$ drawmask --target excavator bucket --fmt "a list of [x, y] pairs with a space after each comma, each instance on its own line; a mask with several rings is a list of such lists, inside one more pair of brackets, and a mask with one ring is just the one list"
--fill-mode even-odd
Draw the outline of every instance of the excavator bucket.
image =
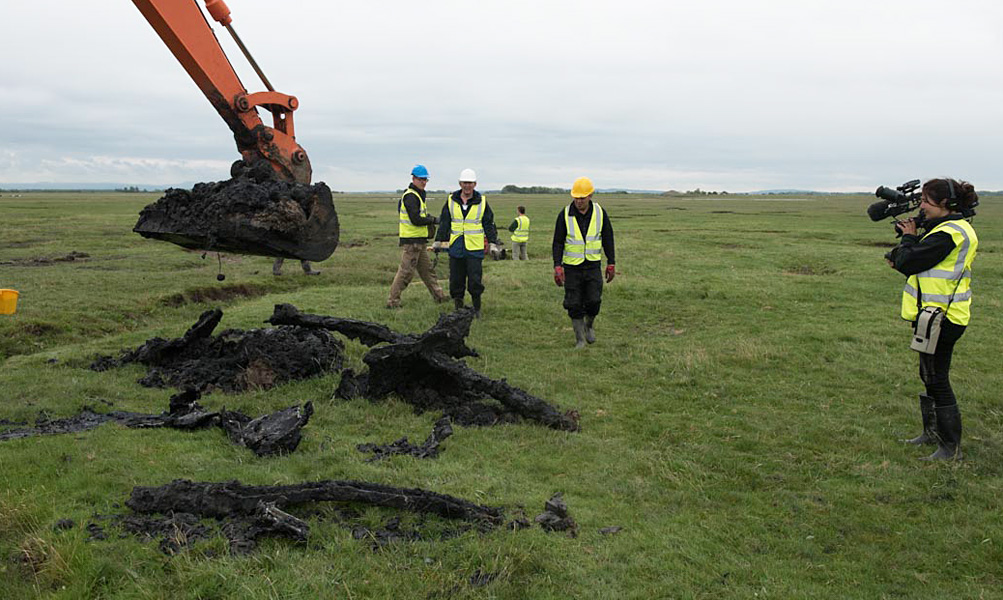
[[330, 189], [325, 183], [307, 184], [281, 181], [269, 163], [263, 160], [250, 165], [240, 159], [231, 168], [231, 179], [219, 182], [199, 183], [189, 190], [171, 188], [159, 199], [142, 210], [133, 231], [145, 237], [167, 241], [189, 249], [321, 261], [327, 259], [338, 245], [340, 228]]

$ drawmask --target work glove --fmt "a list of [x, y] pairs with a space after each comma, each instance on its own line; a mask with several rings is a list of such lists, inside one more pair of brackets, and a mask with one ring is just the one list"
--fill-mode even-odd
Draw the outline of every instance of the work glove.
[[565, 280], [565, 274], [564, 270], [562, 266], [555, 266], [554, 271], [554, 281], [558, 287], [563, 287]]
[[614, 279], [615, 273], [615, 267], [613, 264], [609, 264], [605, 271], [605, 279], [606, 283], [610, 282]]
[[446, 249], [446, 243], [441, 241], [435, 241], [432, 246], [433, 252], [438, 253]]
[[489, 246], [489, 252], [492, 257], [497, 259], [500, 255], [502, 251], [502, 247], [500, 243], [491, 243]]
[[432, 215], [428, 215], [431, 217], [433, 226], [434, 225], [438, 225], [440, 221], [438, 216]]

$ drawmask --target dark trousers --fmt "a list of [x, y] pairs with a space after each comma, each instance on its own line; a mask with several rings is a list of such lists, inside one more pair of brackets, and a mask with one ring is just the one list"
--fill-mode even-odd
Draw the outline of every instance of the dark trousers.
[[564, 285], [565, 295], [563, 305], [572, 319], [578, 319], [587, 316], [595, 317], [600, 311], [603, 282], [602, 271], [597, 262], [597, 267], [581, 268], [565, 267], [565, 281]]
[[942, 326], [935, 353], [931, 355], [920, 353], [920, 376], [926, 388], [927, 395], [933, 397], [936, 407], [956, 405], [956, 398], [950, 383], [949, 373], [955, 344], [965, 331], [966, 327], [952, 323], [945, 318]]
[[483, 260], [479, 258], [456, 258], [450, 257], [450, 269], [449, 286], [450, 296], [455, 299], [462, 299], [464, 295], [464, 288], [468, 289], [472, 298], [479, 298], [485, 289], [482, 283], [482, 266]]

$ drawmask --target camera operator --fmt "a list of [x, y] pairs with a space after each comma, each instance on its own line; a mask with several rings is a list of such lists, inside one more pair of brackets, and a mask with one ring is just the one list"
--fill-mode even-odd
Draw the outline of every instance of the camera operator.
[[[929, 307], [937, 307], [943, 311], [939, 334], [932, 354], [920, 352], [920, 376], [927, 390], [919, 399], [924, 433], [906, 442], [914, 444], [937, 444], [937, 450], [923, 460], [961, 459], [960, 445], [962, 430], [961, 415], [950, 383], [949, 374], [954, 345], [963, 334], [970, 320], [971, 292], [971, 265], [976, 255], [978, 240], [974, 229], [961, 213], [976, 205], [978, 197], [972, 184], [949, 179], [931, 179], [922, 186], [920, 218], [896, 222], [903, 235], [900, 244], [886, 255], [889, 265], [908, 277], [902, 296], [901, 317], [913, 323], [914, 331], [921, 311]], [[917, 220], [926, 232], [921, 236], [917, 234]]]

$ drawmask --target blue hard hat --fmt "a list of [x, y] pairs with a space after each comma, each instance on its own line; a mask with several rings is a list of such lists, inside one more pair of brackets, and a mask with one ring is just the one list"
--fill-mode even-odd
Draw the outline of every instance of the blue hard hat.
[[429, 178], [428, 169], [423, 165], [419, 164], [415, 165], [411, 172], [411, 175], [418, 178]]

